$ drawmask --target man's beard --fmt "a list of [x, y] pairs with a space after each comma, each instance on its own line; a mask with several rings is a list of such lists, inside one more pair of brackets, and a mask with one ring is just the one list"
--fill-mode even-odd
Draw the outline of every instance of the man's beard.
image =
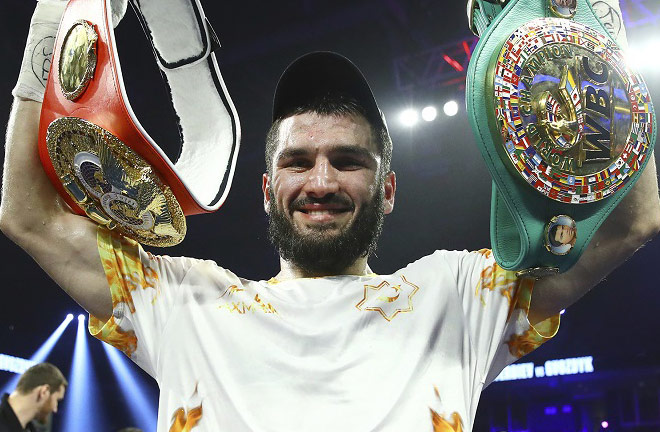
[[[297, 230], [292, 219], [287, 217], [283, 210], [278, 207], [276, 201], [271, 201], [272, 205], [269, 214], [269, 223], [268, 232], [270, 241], [276, 248], [282, 258], [291, 262], [306, 273], [310, 275], [333, 275], [340, 274], [354, 263], [358, 258], [370, 255], [376, 250], [377, 242], [382, 230], [384, 215], [384, 191], [381, 183], [375, 196], [362, 207], [351, 223], [341, 229], [339, 233], [332, 234], [327, 233], [335, 226], [320, 226], [304, 234]], [[334, 203], [348, 206], [354, 208], [353, 204], [337, 196], [332, 196], [324, 199], [305, 198], [292, 202], [291, 210], [297, 209], [308, 203]], [[275, 196], [271, 188], [269, 192], [271, 197]]]
[[35, 416], [34, 419], [38, 421], [39, 423], [44, 424], [48, 424], [50, 419], [50, 416], [52, 412], [44, 406], [40, 408], [40, 409]]

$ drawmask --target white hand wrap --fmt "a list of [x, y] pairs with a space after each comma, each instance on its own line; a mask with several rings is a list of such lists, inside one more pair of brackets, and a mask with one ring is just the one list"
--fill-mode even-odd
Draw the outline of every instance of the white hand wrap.
[[17, 84], [12, 91], [12, 96], [42, 102], [51, 63], [52, 51], [61, 17], [67, 4], [67, 0], [42, 0], [37, 2], [37, 6], [31, 20], [29, 32]]
[[[53, 47], [62, 15], [67, 4], [67, 0], [39, 0], [32, 17], [26, 45], [17, 83], [12, 92], [12, 96], [42, 102], [50, 69]], [[113, 23], [115, 27], [123, 17], [127, 6], [127, 0], [112, 0], [111, 3]]]

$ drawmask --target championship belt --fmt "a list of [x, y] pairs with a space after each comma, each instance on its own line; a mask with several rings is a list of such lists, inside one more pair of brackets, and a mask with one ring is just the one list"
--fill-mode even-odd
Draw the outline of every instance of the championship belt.
[[493, 180], [491, 210], [491, 241], [495, 259], [504, 269], [519, 270], [520, 275], [538, 277], [568, 270], [578, 259], [600, 225], [635, 183], [652, 154], [656, 133], [655, 117], [648, 90], [641, 76], [631, 70], [622, 51], [599, 21], [587, 0], [468, 0], [468, 14], [471, 29], [481, 37], [469, 64], [466, 93], [467, 107], [472, 128]]
[[108, 0], [70, 0], [62, 18], [56, 40], [40, 119], [39, 150], [41, 161], [53, 184], [73, 211], [147, 245], [170, 246], [181, 242], [186, 232], [185, 215], [213, 212], [221, 206], [229, 192], [238, 153], [240, 130], [237, 114], [224, 85], [213, 51], [220, 45], [197, 0], [131, 0], [151, 42], [159, 66], [167, 82], [178, 119], [182, 141], [179, 159], [174, 164], [141, 126], [130, 106], [123, 83]]

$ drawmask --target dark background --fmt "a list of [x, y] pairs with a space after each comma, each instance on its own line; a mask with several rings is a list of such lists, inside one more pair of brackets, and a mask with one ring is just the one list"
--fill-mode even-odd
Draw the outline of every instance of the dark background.
[[[387, 274], [436, 249], [478, 249], [489, 246], [490, 178], [475, 146], [464, 109], [463, 80], [441, 80], [423, 85], [405, 86], [397, 78], [397, 65], [402, 59], [419, 58], [438, 47], [471, 40], [463, 1], [398, 0], [290, 0], [249, 2], [204, 2], [205, 12], [224, 45], [217, 54], [223, 76], [241, 119], [242, 140], [233, 187], [225, 204], [216, 214], [188, 217], [188, 235], [180, 246], [154, 252], [211, 259], [249, 279], [268, 279], [278, 272], [278, 258], [266, 239], [266, 223], [260, 187], [263, 170], [263, 143], [270, 119], [270, 105], [275, 84], [283, 68], [296, 57], [311, 50], [335, 50], [351, 58], [365, 73], [388, 120], [394, 144], [393, 169], [397, 172], [398, 188], [395, 212], [387, 218], [377, 255], [370, 261], [373, 271]], [[565, 313], [559, 335], [528, 358], [538, 364], [547, 359], [594, 355], [594, 365], [601, 370], [621, 370], [660, 364], [660, 326], [657, 318], [660, 311], [660, 284], [656, 275], [660, 260], [660, 239], [651, 242]], [[28, 359], [69, 312], [78, 314], [83, 310], [66, 296], [22, 250], [0, 235], [0, 352]], [[124, 77], [133, 108], [148, 132], [158, 142], [171, 149], [177, 138], [174, 117], [167, 107], [167, 98], [149, 48], [132, 10], [116, 30]], [[26, 0], [1, 0], [0, 7], [0, 118], [7, 118], [34, 2]], [[457, 117], [440, 116], [433, 123], [420, 122], [416, 128], [404, 128], [397, 119], [402, 108], [433, 103], [441, 110], [443, 102], [455, 97], [461, 108]], [[638, 24], [628, 29], [630, 45], [642, 44], [657, 33], [658, 19], [641, 22], [639, 4], [658, 15], [660, 0], [622, 1], [626, 17]], [[121, 414], [122, 406], [113, 396], [117, 391], [98, 341], [89, 339], [103, 402], [91, 400], [100, 411], [105, 404]], [[72, 323], [49, 359], [68, 372], [75, 335]], [[646, 69], [644, 74], [655, 101], [660, 100], [660, 76], [657, 69]], [[123, 425], [116, 415], [107, 414], [109, 429]], [[0, 386], [13, 374], [0, 372]], [[155, 384], [148, 384], [150, 393], [155, 396]]]

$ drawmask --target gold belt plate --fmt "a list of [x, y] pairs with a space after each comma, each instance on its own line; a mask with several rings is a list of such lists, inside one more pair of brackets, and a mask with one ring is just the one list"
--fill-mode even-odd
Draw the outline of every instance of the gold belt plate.
[[185, 216], [176, 198], [169, 187], [162, 182], [147, 162], [115, 136], [103, 128], [86, 120], [74, 117], [65, 117], [54, 120], [48, 127], [46, 138], [48, 152], [56, 172], [67, 191], [80, 207], [96, 222], [118, 230], [142, 244], [161, 247], [170, 246], [180, 243], [185, 236], [186, 230]]
[[611, 196], [638, 174], [651, 146], [653, 112], [649, 93], [642, 78], [631, 71], [617, 45], [599, 32], [577, 22], [556, 18], [540, 18], [531, 21], [513, 32], [496, 55], [491, 80], [495, 104], [495, 114], [503, 141], [500, 150], [507, 165], [538, 192], [558, 202], [579, 204], [597, 201]]

